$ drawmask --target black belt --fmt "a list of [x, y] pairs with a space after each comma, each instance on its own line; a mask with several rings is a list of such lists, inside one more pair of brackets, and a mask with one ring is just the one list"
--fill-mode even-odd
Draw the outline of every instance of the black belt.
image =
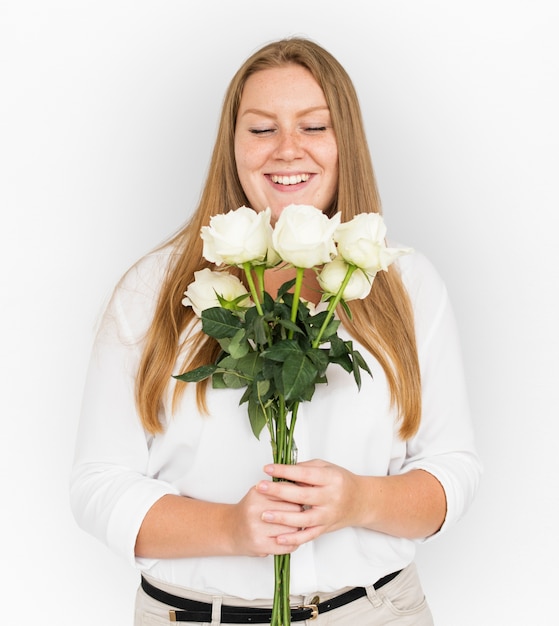
[[[158, 601], [181, 610], [169, 610], [169, 618], [171, 622], [212, 622], [212, 604], [189, 599], [171, 594], [155, 587], [142, 576], [141, 585], [146, 594]], [[356, 587], [352, 589], [326, 601], [318, 603], [318, 598], [312, 598], [317, 602], [291, 609], [291, 621], [302, 621], [316, 618], [319, 614], [327, 612], [345, 605], [366, 595], [366, 589], [362, 587]], [[221, 605], [221, 622], [231, 624], [265, 624], [271, 621], [272, 610], [265, 608], [242, 607]], [[378, 589], [390, 582], [399, 574], [401, 570], [380, 578], [372, 587]]]

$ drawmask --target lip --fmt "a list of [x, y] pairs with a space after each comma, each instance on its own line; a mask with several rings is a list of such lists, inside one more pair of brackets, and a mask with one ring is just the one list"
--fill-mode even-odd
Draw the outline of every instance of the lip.
[[[299, 190], [303, 188], [309, 184], [315, 176], [316, 174], [309, 172], [276, 172], [264, 174], [265, 177], [273, 189], [283, 192], [287, 192]], [[304, 177], [306, 179], [288, 185], [273, 181], [273, 179], [280, 177], [286, 177], [290, 178], [294, 176]]]

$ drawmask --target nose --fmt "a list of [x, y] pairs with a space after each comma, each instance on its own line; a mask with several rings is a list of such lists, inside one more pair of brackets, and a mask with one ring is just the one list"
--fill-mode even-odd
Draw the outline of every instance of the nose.
[[303, 151], [301, 140], [296, 131], [283, 131], [278, 136], [278, 141], [275, 152], [275, 158], [286, 161], [290, 161], [299, 157], [302, 155]]

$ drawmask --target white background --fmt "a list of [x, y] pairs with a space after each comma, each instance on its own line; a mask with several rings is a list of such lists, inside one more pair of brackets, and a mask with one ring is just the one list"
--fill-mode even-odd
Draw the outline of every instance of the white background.
[[219, 109], [227, 82], [246, 56], [266, 41], [290, 34], [305, 34], [325, 46], [345, 65], [359, 90], [390, 235], [428, 254], [447, 281], [460, 326], [478, 444], [486, 468], [481, 490], [468, 515], [447, 536], [420, 548], [418, 562], [438, 626], [557, 625], [558, 494], [556, 457], [559, 432], [558, 306], [559, 266], [557, 231], [559, 152], [559, 4], [551, 0], [426, 0], [287, 0], [272, 3], [259, 0], [83, 0], [33, 1], [0, 2], [0, 142], [1, 384], [0, 522], [3, 611], [13, 609], [23, 621], [39, 615], [38, 624], [130, 625], [137, 574], [76, 526], [69, 510], [67, 486], [85, 371], [97, 316], [115, 281], [127, 266], [183, 223], [198, 197], [214, 137]]

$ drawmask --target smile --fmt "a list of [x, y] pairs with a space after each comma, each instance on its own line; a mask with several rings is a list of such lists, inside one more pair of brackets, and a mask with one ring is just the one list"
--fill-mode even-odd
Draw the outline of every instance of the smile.
[[284, 185], [286, 186], [293, 185], [308, 181], [310, 177], [310, 174], [300, 174], [288, 176], [275, 175], [271, 175], [271, 179], [273, 183]]

